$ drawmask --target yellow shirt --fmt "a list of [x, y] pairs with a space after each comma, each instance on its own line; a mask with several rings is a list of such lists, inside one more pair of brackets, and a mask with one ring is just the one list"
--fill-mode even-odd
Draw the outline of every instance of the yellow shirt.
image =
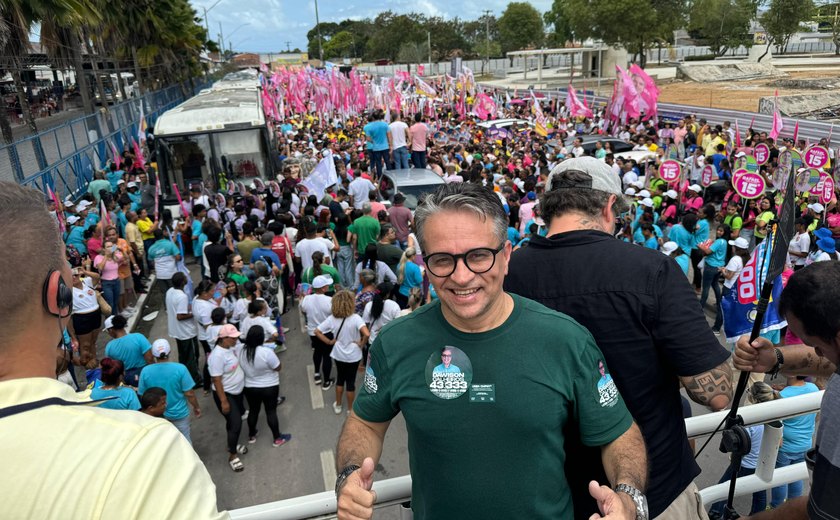
[[[79, 519], [106, 520], [118, 518], [153, 519], [228, 519], [227, 512], [217, 512], [215, 487], [205, 467], [193, 449], [180, 432], [166, 420], [133, 411], [103, 409], [93, 406], [63, 406], [53, 405], [3, 418], [0, 430], [0, 457], [6, 470], [0, 473], [0, 488], [6, 498], [0, 516], [12, 519]], [[49, 378], [28, 378], [0, 382], [0, 408], [55, 397], [74, 403], [90, 400], [85, 394], [77, 394], [68, 385]], [[83, 491], [74, 483], [83, 482]]]
[[125, 237], [127, 242], [132, 243], [137, 247], [138, 251], [143, 252], [144, 250], [144, 246], [142, 238], [138, 226], [134, 223], [130, 222], [126, 224], [125, 231]]
[[150, 231], [154, 224], [148, 216], [144, 219], [138, 219], [136, 224], [141, 234], [143, 240], [153, 239], [154, 235], [152, 231]]

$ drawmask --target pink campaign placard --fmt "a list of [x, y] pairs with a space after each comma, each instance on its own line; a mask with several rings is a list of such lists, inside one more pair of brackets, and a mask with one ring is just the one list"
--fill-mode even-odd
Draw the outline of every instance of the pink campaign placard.
[[770, 154], [770, 150], [768, 146], [763, 143], [758, 143], [753, 150], [753, 154], [758, 164], [761, 165], [765, 164], [769, 160]]
[[706, 165], [702, 171], [701, 178], [701, 184], [703, 187], [707, 187], [711, 185], [713, 177], [714, 171], [714, 165]]
[[829, 154], [827, 149], [823, 146], [815, 145], [806, 150], [803, 157], [805, 164], [812, 168], [821, 169], [829, 162]]
[[758, 174], [750, 172], [746, 172], [734, 179], [734, 187], [736, 192], [742, 197], [748, 199], [754, 199], [759, 197], [764, 193], [766, 185], [764, 178]]
[[817, 184], [820, 189], [818, 193], [820, 201], [823, 205], [830, 203], [833, 198], [835, 185], [833, 178], [827, 174], [823, 174], [819, 183]]
[[672, 160], [666, 160], [660, 165], [659, 170], [659, 174], [661, 179], [669, 183], [677, 181], [679, 179], [681, 172], [681, 167], [678, 161]]

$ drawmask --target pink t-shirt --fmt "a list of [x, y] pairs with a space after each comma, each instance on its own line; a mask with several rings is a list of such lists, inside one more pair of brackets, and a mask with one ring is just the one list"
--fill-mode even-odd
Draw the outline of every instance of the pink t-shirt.
[[409, 129], [409, 133], [412, 141], [411, 148], [412, 151], [426, 151], [426, 143], [429, 130], [427, 126], [423, 123], [414, 123]]
[[96, 256], [93, 261], [94, 266], [100, 270], [102, 280], [115, 280], [119, 278], [118, 267], [119, 269], [119, 260], [122, 259], [122, 252], [117, 251], [113, 260], [105, 260], [104, 266], [99, 267], [101, 262], [105, 257], [101, 255]]

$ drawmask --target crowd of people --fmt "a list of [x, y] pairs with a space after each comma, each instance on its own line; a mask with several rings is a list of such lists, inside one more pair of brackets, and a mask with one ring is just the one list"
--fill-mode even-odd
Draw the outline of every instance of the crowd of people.
[[[715, 336], [725, 323], [720, 303], [776, 222], [781, 193], [772, 188], [780, 153], [805, 143], [779, 142], [751, 128], [742, 139], [727, 122], [715, 126], [689, 115], [675, 122], [630, 121], [616, 137], [649, 154], [644, 160], [623, 159], [608, 143], [585, 146], [604, 132], [601, 119], [572, 118], [557, 99], [544, 105], [550, 135], [542, 136], [526, 123], [495, 133], [441, 104], [431, 114], [376, 111], [362, 116], [329, 120], [305, 114], [276, 121], [280, 173], [277, 182], [230, 191], [211, 182], [181, 187], [186, 195], [175, 215], [160, 201], [155, 166], [128, 152], [95, 175], [83, 197], [46, 201], [55, 224], [62, 227], [72, 315], [64, 321], [54, 378], [89, 394], [104, 409], [138, 411], [168, 420], [191, 443], [190, 418], [202, 416], [197, 390], [211, 397], [225, 421], [226, 455], [232, 472], [244, 471], [241, 457], [258, 438], [258, 419], [263, 408], [273, 447], [290, 442], [279, 421], [281, 357], [287, 343], [283, 317], [295, 304], [304, 315], [315, 370], [313, 384], [334, 392], [333, 413], [348, 416], [338, 452], [339, 517], [366, 517], [373, 502], [369, 484], [388, 421], [399, 411], [406, 415], [415, 489], [413, 507], [419, 518], [497, 513], [499, 504], [480, 497], [506, 495], [507, 516], [578, 518], [596, 513], [642, 514], [662, 518], [703, 518], [694, 480], [700, 472], [684, 430], [689, 399], [716, 411], [729, 406], [733, 382], [728, 351]], [[812, 263], [837, 263], [840, 215], [835, 196], [826, 206], [808, 191], [796, 195], [796, 233], [789, 247], [789, 271], [813, 272]], [[527, 462], [510, 469], [522, 493], [541, 496], [530, 503], [494, 485], [491, 496], [477, 481], [463, 499], [457, 471], [439, 479], [438, 464], [461, 467], [466, 461], [491, 472], [494, 461], [516, 459], [527, 450]], [[383, 170], [405, 167], [428, 168], [443, 178], [444, 186], [408, 207], [403, 193], [384, 198]], [[769, 146], [769, 161], [757, 170], [771, 188], [757, 199], [743, 199], [733, 187], [732, 167], [758, 144]], [[127, 328], [139, 294], [159, 290], [168, 326], [167, 338], [148, 338]], [[333, 160], [339, 180], [316, 197], [303, 182], [316, 163]], [[516, 422], [499, 426], [496, 415], [472, 411], [471, 401], [492, 398]], [[785, 335], [766, 339], [782, 351], [811, 335], [809, 327], [791, 326]], [[809, 433], [801, 431], [781, 460], [795, 464], [810, 447]], [[670, 184], [656, 174], [662, 162], [672, 158], [685, 162], [682, 176]], [[815, 390], [816, 386], [793, 375], [777, 397]], [[533, 119], [526, 104], [499, 106], [505, 117]], [[801, 486], [772, 492], [772, 508], [802, 493]], [[531, 344], [520, 363], [504, 362], [523, 341]], [[702, 312], [710, 291], [717, 301], [711, 326]], [[700, 186], [705, 165], [714, 165], [712, 186]], [[96, 346], [100, 330], [110, 336], [101, 358]], [[540, 436], [549, 425], [558, 435]], [[753, 513], [766, 503], [754, 498]]]

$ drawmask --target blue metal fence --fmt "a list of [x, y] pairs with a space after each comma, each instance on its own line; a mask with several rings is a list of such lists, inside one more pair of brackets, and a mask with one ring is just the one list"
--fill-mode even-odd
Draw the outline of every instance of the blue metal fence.
[[[179, 84], [162, 90], [149, 93], [109, 107], [108, 111], [101, 109], [96, 113], [76, 119], [11, 144], [0, 147], [0, 180], [16, 182], [44, 191], [49, 185], [58, 197], [76, 196], [84, 192], [96, 169], [101, 169], [112, 155], [111, 144], [121, 153], [126, 147], [131, 147], [131, 137], [136, 139], [142, 103], [142, 109], [148, 125], [152, 126], [160, 114], [187, 100]], [[191, 95], [206, 87], [202, 83]]]

